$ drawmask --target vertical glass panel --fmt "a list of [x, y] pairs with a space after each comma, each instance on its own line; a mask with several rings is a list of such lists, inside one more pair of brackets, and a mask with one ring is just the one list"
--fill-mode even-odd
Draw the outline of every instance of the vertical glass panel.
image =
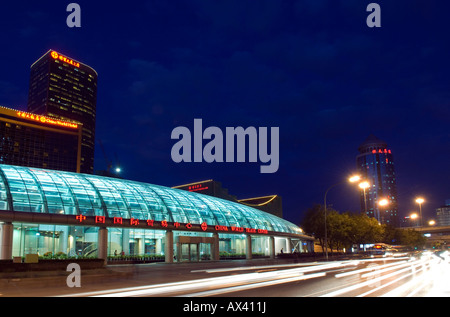
[[15, 211], [34, 212], [44, 212], [42, 195], [35, 181], [25, 168], [10, 166], [4, 166], [3, 171], [8, 181], [13, 202], [13, 208]]
[[165, 205], [161, 197], [158, 196], [153, 190], [151, 185], [134, 182], [131, 184], [144, 200], [139, 204], [145, 204], [145, 207], [148, 211], [146, 219], [152, 219], [158, 221], [165, 220], [169, 220], [170, 218], [169, 214]]
[[[240, 225], [239, 221], [231, 214], [230, 210], [225, 207], [216, 200], [212, 200], [207, 197], [198, 196], [197, 198], [202, 201], [202, 202], [207, 208], [206, 210], [206, 207], [203, 212], [206, 212], [207, 209], [213, 214], [218, 223], [222, 225], [231, 226], [235, 226], [239, 227]], [[220, 205], [223, 208], [219, 208]]]
[[167, 190], [161, 187], [157, 186], [152, 186], [152, 190], [162, 199], [167, 209], [166, 220], [170, 221], [187, 222], [187, 218], [185, 217], [184, 212], [179, 204], [174, 198], [174, 197], [169, 194]]
[[126, 206], [131, 214], [129, 215], [133, 218], [140, 219], [152, 219], [147, 215], [148, 209], [143, 202], [143, 198], [137, 190], [128, 182], [110, 181], [111, 186], [113, 186], [114, 190], [120, 194], [120, 199], [123, 200]]
[[235, 212], [241, 213], [243, 218], [247, 221], [249, 227], [252, 228], [257, 228], [262, 226], [258, 226], [258, 223], [259, 215], [256, 215], [255, 211], [249, 207], [237, 204], [234, 207]]
[[184, 211], [186, 213], [187, 217], [191, 223], [200, 223], [207, 222], [207, 224], [215, 225], [216, 223], [212, 213], [209, 210], [208, 206], [201, 200], [195, 196], [189, 194], [189, 192], [177, 191], [180, 200], [183, 201], [185, 206]]
[[39, 183], [43, 194], [47, 203], [49, 213], [64, 213], [63, 203], [59, 192], [58, 188], [50, 176], [50, 173], [38, 170], [33, 170], [33, 174]]
[[187, 223], [188, 222], [197, 223], [200, 219], [198, 216], [197, 210], [190, 200], [188, 200], [182, 191], [170, 190], [164, 190], [165, 194], [172, 199], [169, 204], [172, 215], [176, 221]]
[[114, 190], [113, 181], [106, 179], [102, 179], [99, 177], [87, 176], [86, 178], [93, 184], [101, 196], [105, 204], [108, 211], [109, 216], [114, 215], [120, 215], [120, 217], [129, 218], [131, 217], [128, 210], [127, 206], [125, 202], [118, 191]]
[[0, 210], [8, 210], [9, 208], [8, 204], [6, 187], [2, 178], [0, 176]]
[[[85, 180], [82, 176], [70, 173], [58, 173], [64, 179], [66, 186], [70, 187], [70, 193], [73, 197], [75, 199], [75, 203], [79, 208], [81, 214], [92, 216], [99, 212], [101, 209], [101, 202], [99, 197], [95, 190], [89, 182]], [[103, 215], [102, 213], [99, 215]]]
[[[61, 202], [61, 206], [54, 206], [49, 201], [48, 203], [49, 213], [61, 213], [69, 215], [74, 215], [78, 214], [74, 198], [71, 192], [70, 187], [66, 185], [66, 184], [62, 178], [58, 173], [47, 173], [57, 191]], [[47, 198], [47, 190], [43, 191]]]

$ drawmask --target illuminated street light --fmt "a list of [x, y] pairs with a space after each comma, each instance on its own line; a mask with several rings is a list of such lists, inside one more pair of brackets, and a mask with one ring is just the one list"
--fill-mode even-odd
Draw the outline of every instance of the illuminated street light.
[[358, 181], [362, 178], [358, 175], [354, 175], [356, 176], [353, 176], [349, 178], [349, 182], [353, 183]]
[[436, 224], [437, 223], [433, 220], [431, 220], [427, 223], [431, 226], [432, 226]]
[[[378, 202], [378, 206], [384, 208], [389, 205], [389, 200], [384, 198], [379, 201]], [[380, 223], [382, 218], [380, 214], [380, 208], [375, 208], [375, 214], [377, 219], [380, 225]], [[385, 211], [387, 211], [386, 208]]]
[[365, 189], [371, 186], [369, 184], [367, 181], [363, 181], [365, 182], [361, 182], [359, 185], [360, 188]]
[[[327, 232], [327, 224], [326, 220], [327, 214], [327, 205], [326, 198], [329, 191], [330, 190], [334, 187], [341, 184], [346, 183], [344, 182], [339, 182], [329, 187], [326, 191], [324, 197], [324, 208], [325, 228], [324, 236], [325, 244], [325, 248], [326, 260], [328, 260], [328, 253]], [[360, 180], [360, 176], [358, 175], [353, 175], [355, 176], [351, 176], [348, 180], [351, 184]], [[369, 184], [366, 182], [365, 182], [365, 183]]]
[[359, 183], [359, 186], [362, 190], [363, 188], [364, 199], [365, 207], [364, 212], [368, 213], [367, 212], [367, 207], [366, 192], [366, 188], [369, 188], [370, 186], [368, 182], [366, 181], [362, 181], [364, 182]]
[[[410, 215], [410, 218], [413, 220], [417, 219], [418, 217], [417, 213], [414, 213]], [[417, 227], [417, 223], [416, 221], [416, 225]]]
[[425, 200], [423, 198], [419, 197], [414, 201], [419, 204], [420, 221], [420, 226], [422, 226], [422, 204]]

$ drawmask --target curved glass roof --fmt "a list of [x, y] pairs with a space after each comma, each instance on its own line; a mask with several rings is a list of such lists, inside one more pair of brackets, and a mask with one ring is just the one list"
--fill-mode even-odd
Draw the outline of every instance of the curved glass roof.
[[217, 225], [253, 228], [285, 233], [302, 234], [302, 230], [297, 226], [283, 219], [251, 207], [214, 197], [151, 184], [133, 181], [92, 175], [0, 164], [0, 210], [8, 210], [20, 212], [55, 213], [70, 215], [77, 215], [133, 218], [137, 219], [198, 224], [205, 222], [209, 225]]

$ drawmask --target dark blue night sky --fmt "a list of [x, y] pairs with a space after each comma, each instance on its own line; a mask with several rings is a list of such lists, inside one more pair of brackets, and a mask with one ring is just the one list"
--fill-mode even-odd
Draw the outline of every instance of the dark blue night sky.
[[[68, 28], [66, 6], [72, 1], [19, 1], [0, 4], [0, 105], [26, 110], [30, 65], [47, 51], [53, 49], [93, 67], [99, 74], [98, 89], [96, 139], [102, 142], [109, 159], [119, 161], [125, 178], [168, 186], [214, 178], [240, 199], [277, 193], [282, 196], [285, 218], [298, 224], [303, 211], [315, 203], [321, 203], [326, 189], [354, 172], [358, 146], [372, 133], [389, 144], [396, 166], [399, 206], [401, 217], [418, 208], [412, 203], [416, 195], [425, 196], [424, 215], [432, 217], [435, 209], [449, 199], [450, 124], [450, 43], [447, 1], [281, 0], [154, 0], [118, 2], [94, 1], [76, 1], [81, 7], [81, 28]], [[280, 168], [275, 174], [260, 174], [260, 163], [173, 163], [170, 154], [174, 142], [169, 136], [176, 126], [185, 126], [193, 130], [194, 117], [203, 119], [203, 126], [232, 127], [280, 127]], [[332, 189], [327, 201], [340, 211], [359, 210], [359, 194], [349, 184]], [[381, 28], [368, 28], [366, 7], [371, 1], [381, 5]], [[99, 170], [107, 168], [102, 151], [97, 146], [95, 168]]]

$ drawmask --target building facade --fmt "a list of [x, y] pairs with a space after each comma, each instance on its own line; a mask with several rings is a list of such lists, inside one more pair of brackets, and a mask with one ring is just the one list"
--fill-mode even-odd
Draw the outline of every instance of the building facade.
[[[356, 159], [357, 169], [363, 180], [369, 182], [369, 187], [365, 189], [361, 189], [361, 211], [372, 217], [376, 218], [381, 224], [387, 224], [395, 227], [399, 227], [398, 204], [397, 199], [396, 178], [392, 151], [388, 148], [387, 143], [379, 139], [371, 134], [358, 148], [359, 154]], [[387, 200], [388, 204], [384, 206], [380, 205], [380, 201], [385, 199]]]
[[7, 259], [33, 254], [45, 255], [54, 254], [74, 257], [91, 256], [103, 259], [117, 255], [149, 255], [162, 256], [166, 262], [217, 260], [223, 255], [235, 255], [244, 254], [247, 259], [257, 256], [273, 257], [282, 249], [286, 252], [312, 252], [314, 239], [304, 234], [299, 227], [287, 221], [259, 210], [223, 199], [145, 183], [92, 175], [6, 165], [0, 165], [0, 220], [3, 224], [0, 228], [0, 259]]
[[220, 198], [239, 203], [258, 209], [276, 216], [283, 219], [282, 200], [281, 196], [277, 195], [273, 195], [265, 196], [243, 199], [239, 199], [235, 196], [230, 194], [227, 188], [224, 188], [220, 182], [213, 180], [205, 180], [201, 181], [172, 187], [173, 188], [184, 190], [191, 192], [195, 192], [211, 196]]
[[450, 200], [446, 200], [444, 205], [436, 209], [436, 225], [439, 226], [450, 226]]
[[61, 120], [74, 121], [82, 124], [81, 172], [93, 174], [94, 169], [95, 133], [96, 107], [97, 95], [97, 74], [95, 70], [89, 66], [65, 56], [53, 50], [50, 50], [30, 66], [30, 83], [28, 101], [28, 112]]
[[5, 164], [70, 171], [73, 172], [80, 172], [81, 152], [81, 133], [82, 129], [81, 125], [73, 122], [63, 121], [48, 117], [3, 107], [0, 107], [0, 164]]
[[243, 199], [238, 200], [238, 202], [243, 204], [269, 213], [281, 218], [283, 218], [282, 198], [278, 195], [271, 195], [267, 196], [264, 196], [251, 198]]

